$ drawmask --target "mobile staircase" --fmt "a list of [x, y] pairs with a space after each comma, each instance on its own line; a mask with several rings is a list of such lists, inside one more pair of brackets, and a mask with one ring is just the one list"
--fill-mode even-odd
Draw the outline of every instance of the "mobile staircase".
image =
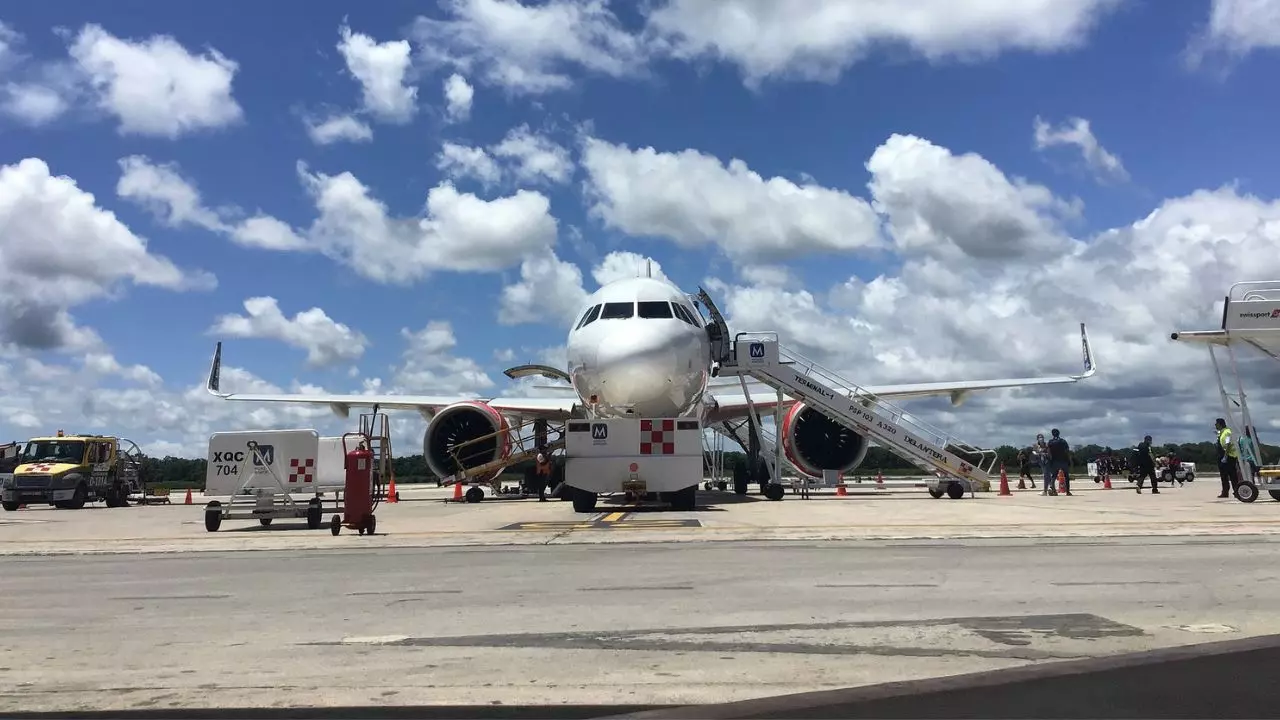
[[[504, 492], [499, 471], [523, 462], [534, 460], [539, 450], [538, 445], [540, 441], [545, 442], [548, 454], [553, 454], [564, 447], [564, 429], [560, 425], [539, 420], [529, 420], [455, 445], [451, 450], [454, 466], [460, 468], [446, 484], [471, 485], [463, 496], [465, 501], [471, 503], [480, 502], [484, 497], [482, 486], [487, 486], [494, 496], [516, 493]], [[475, 464], [476, 459], [492, 456], [495, 444], [500, 448], [506, 445], [509, 449], [505, 456], [486, 462]], [[558, 439], [546, 442], [549, 433], [558, 433]], [[493, 476], [486, 480], [477, 479]]]
[[[988, 489], [998, 458], [995, 450], [981, 448], [962, 441], [909, 415], [900, 408], [782, 346], [776, 333], [738, 333], [730, 343], [727, 325], [704, 290], [698, 296], [710, 314], [715, 328], [709, 330], [713, 357], [718, 363], [718, 375], [739, 377], [748, 405], [750, 420], [760, 429], [759, 417], [746, 384], [747, 376], [801, 401], [835, 421], [892, 451], [933, 476], [928, 486], [931, 496], [938, 498], [945, 494], [954, 500], [973, 493], [975, 488]], [[767, 455], [774, 482], [780, 489], [778, 463]], [[775, 489], [769, 497], [781, 497]]]

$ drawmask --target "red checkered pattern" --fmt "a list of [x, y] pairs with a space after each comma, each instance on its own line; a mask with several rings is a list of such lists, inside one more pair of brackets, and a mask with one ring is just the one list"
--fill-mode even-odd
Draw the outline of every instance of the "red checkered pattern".
[[297, 483], [309, 483], [313, 482], [314, 476], [314, 468], [315, 460], [311, 458], [304, 459], [294, 458], [290, 460], [290, 474], [288, 483], [292, 484]]
[[674, 419], [665, 419], [656, 423], [651, 420], [642, 420], [640, 428], [640, 455], [671, 455], [675, 453], [675, 445], [674, 441], [675, 423]]
[[31, 472], [48, 472], [52, 470], [55, 464], [47, 463], [39, 463], [29, 466], [28, 471]]

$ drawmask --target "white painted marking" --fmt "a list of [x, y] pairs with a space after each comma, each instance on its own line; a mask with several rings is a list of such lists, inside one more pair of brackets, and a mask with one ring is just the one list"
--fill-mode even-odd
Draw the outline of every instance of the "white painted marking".
[[1223, 624], [1211, 623], [1205, 624], [1180, 625], [1172, 627], [1188, 632], [1196, 633], [1213, 634], [1238, 632], [1238, 628]]
[[341, 640], [342, 644], [388, 644], [408, 639], [408, 636], [398, 635], [389, 635], [385, 636], [348, 637]]

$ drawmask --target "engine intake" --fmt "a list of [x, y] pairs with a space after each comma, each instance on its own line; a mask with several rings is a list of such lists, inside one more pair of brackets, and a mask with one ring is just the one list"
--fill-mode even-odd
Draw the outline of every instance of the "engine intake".
[[[441, 478], [449, 478], [461, 469], [469, 469], [508, 457], [510, 453], [510, 436], [504, 432], [509, 428], [506, 418], [486, 404], [475, 401], [463, 401], [446, 407], [439, 411], [428, 426], [423, 439], [424, 458], [430, 470]], [[501, 474], [502, 468], [474, 480], [489, 481]]]
[[807, 407], [802, 403], [795, 403], [783, 418], [782, 429], [783, 448], [787, 458], [796, 468], [813, 477], [821, 477], [823, 470], [838, 470], [843, 473], [853, 469], [863, 463], [870, 444], [864, 436], [832, 420], [821, 412]]

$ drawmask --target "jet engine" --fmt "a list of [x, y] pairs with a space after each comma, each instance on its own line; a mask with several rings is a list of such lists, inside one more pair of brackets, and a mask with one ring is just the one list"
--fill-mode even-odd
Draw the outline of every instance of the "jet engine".
[[[511, 449], [510, 435], [506, 433], [508, 422], [503, 415], [486, 404], [478, 401], [462, 401], [441, 409], [431, 421], [425, 433], [423, 442], [424, 458], [430, 470], [442, 479], [450, 477], [460, 469], [469, 469], [508, 457]], [[483, 482], [495, 479], [503, 469], [495, 469], [492, 473], [472, 479]]]
[[785, 456], [798, 469], [814, 477], [821, 477], [823, 470], [836, 470], [846, 472], [861, 465], [867, 453], [870, 444], [864, 436], [835, 422], [819, 411], [807, 407], [802, 403], [795, 403], [783, 418], [781, 434]]

